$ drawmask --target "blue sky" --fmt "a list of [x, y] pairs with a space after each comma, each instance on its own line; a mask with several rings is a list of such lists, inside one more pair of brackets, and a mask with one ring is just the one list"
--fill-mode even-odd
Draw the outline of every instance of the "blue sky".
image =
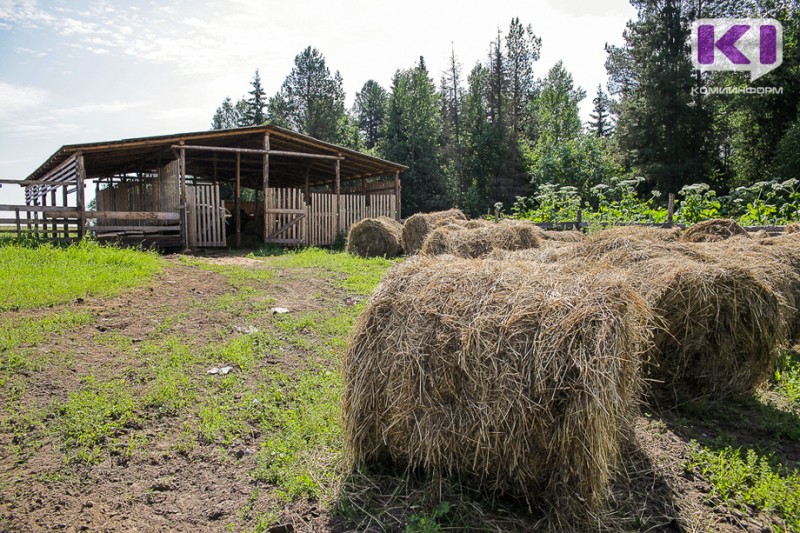
[[[543, 39], [542, 57], [535, 68], [540, 77], [560, 58], [588, 95], [582, 110], [586, 117], [598, 83], [606, 84], [604, 43], [621, 43], [625, 23], [636, 13], [626, 0], [495, 0], [491, 2], [408, 0], [401, 3], [377, 0], [297, 0], [288, 3], [269, 0], [185, 1], [70, 1], [0, 0], [0, 178], [24, 178], [62, 145], [207, 129], [214, 111], [224, 97], [240, 98], [248, 89], [255, 69], [259, 69], [268, 95], [274, 94], [292, 67], [294, 56], [307, 46], [315, 46], [325, 55], [329, 68], [342, 72], [349, 105], [362, 84], [372, 77], [387, 88], [395, 69], [411, 67], [421, 54], [437, 83], [446, 66], [452, 43], [465, 75], [477, 61], [484, 59], [499, 27], [504, 32], [515, 15]], [[0, 203], [21, 203], [20, 188], [5, 186], [0, 189]]]

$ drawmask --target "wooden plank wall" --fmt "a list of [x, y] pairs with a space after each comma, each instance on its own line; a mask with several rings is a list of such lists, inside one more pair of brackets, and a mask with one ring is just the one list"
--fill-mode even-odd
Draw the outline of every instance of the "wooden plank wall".
[[[341, 194], [340, 199], [340, 228], [346, 234], [354, 223], [364, 218], [372, 218], [383, 216], [396, 218], [396, 199], [394, 195], [383, 194], [370, 196], [370, 205], [366, 206], [366, 197], [358, 194]], [[333, 245], [336, 239], [335, 195], [328, 193], [311, 193], [311, 204], [308, 208], [309, 228], [309, 234], [308, 245]]]
[[267, 209], [267, 223], [266, 232], [268, 236], [303, 215], [302, 219], [288, 227], [278, 235], [268, 241], [280, 244], [304, 244], [308, 237], [308, 219], [305, 198], [302, 189], [294, 188], [270, 188], [268, 192]]
[[224, 210], [220, 204], [218, 185], [207, 184], [187, 185], [188, 229], [189, 245], [199, 247], [226, 247], [225, 221]]

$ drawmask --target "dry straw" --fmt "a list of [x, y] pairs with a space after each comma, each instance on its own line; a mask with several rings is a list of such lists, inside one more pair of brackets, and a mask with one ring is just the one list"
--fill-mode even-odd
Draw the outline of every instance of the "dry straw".
[[[657, 319], [654, 346], [647, 359], [646, 373], [653, 381], [654, 390], [672, 392], [677, 389], [696, 394], [718, 397], [751, 391], [761, 385], [773, 367], [777, 350], [785, 337], [789, 303], [777, 294], [775, 283], [768, 280], [779, 270], [775, 264], [768, 266], [758, 263], [765, 258], [764, 252], [754, 251], [750, 259], [736, 257], [729, 244], [694, 244], [654, 239], [651, 232], [635, 231], [627, 238], [621, 231], [599, 232], [561, 255], [566, 268], [579, 271], [589, 265], [623, 267], [630, 273], [632, 282], [648, 303]], [[746, 242], [750, 239], [738, 237], [728, 242]]]
[[421, 248], [424, 241], [430, 232], [437, 227], [448, 222], [457, 220], [466, 221], [466, 216], [459, 209], [450, 209], [452, 210], [424, 214], [424, 213], [415, 214], [408, 218], [403, 225], [401, 245], [404, 251], [409, 255], [416, 254]]
[[504, 220], [497, 223], [489, 222], [471, 228], [455, 223], [445, 224], [431, 232], [422, 247], [420, 253], [427, 255], [437, 255], [448, 254], [464, 258], [476, 258], [486, 256], [494, 250], [519, 250], [535, 248], [540, 246], [539, 234], [541, 230], [533, 224], [521, 221]]
[[647, 344], [650, 313], [642, 298], [630, 287], [623, 272], [606, 270], [575, 275], [562, 274], [558, 269], [521, 261], [467, 260], [447, 256], [417, 257], [391, 269], [357, 321], [344, 364], [345, 384], [343, 407], [347, 456], [358, 464], [386, 460], [439, 475], [460, 475], [487, 490], [514, 494], [539, 501], [565, 524], [579, 523], [603, 507], [610, 477], [618, 464], [620, 445], [631, 425], [632, 409], [639, 394], [639, 355]]
[[746, 230], [733, 220], [729, 219], [712, 219], [695, 224], [683, 232], [681, 239], [687, 242], [714, 242], [724, 240], [739, 235], [749, 237]]
[[349, 253], [363, 257], [396, 257], [402, 254], [401, 243], [402, 225], [396, 220], [386, 217], [363, 219], [352, 226], [348, 234], [346, 248]]

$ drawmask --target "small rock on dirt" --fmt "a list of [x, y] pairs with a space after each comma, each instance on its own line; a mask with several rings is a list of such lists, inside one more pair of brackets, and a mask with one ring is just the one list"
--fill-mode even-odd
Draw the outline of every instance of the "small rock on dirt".
[[290, 312], [287, 308], [279, 307], [275, 307], [270, 310], [273, 315], [278, 314], [285, 314]]

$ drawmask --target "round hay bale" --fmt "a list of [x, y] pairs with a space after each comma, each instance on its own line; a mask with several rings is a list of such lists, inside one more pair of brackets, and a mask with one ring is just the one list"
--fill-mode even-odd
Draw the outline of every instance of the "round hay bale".
[[736, 221], [729, 219], [712, 219], [695, 224], [683, 232], [681, 239], [686, 242], [714, 242], [727, 239], [739, 235], [750, 237], [747, 233]]
[[639, 393], [639, 355], [647, 343], [649, 310], [621, 272], [606, 271], [571, 275], [518, 261], [467, 260], [444, 256], [420, 256], [393, 267], [379, 286], [356, 323], [344, 363], [345, 385], [343, 399], [346, 455], [358, 464], [389, 460], [412, 469], [473, 479], [480, 488], [543, 501], [560, 520], [579, 519], [602, 505], [608, 493], [609, 478], [618, 463], [620, 445], [630, 428], [632, 409]]
[[681, 231], [680, 227], [662, 228], [658, 227], [636, 226], [614, 226], [595, 232], [591, 236], [592, 239], [617, 239], [621, 238], [640, 239], [662, 242], [671, 242], [678, 241], [681, 236]]
[[574, 230], [543, 230], [539, 235], [541, 239], [551, 241], [575, 243], [574, 242], [582, 242], [586, 237], [584, 233]]
[[646, 300], [660, 323], [654, 335], [654, 346], [646, 370], [655, 390], [665, 390], [671, 398], [675, 390], [717, 398], [753, 391], [762, 384], [774, 369], [782, 329], [779, 318], [779, 302], [774, 292], [747, 269], [739, 266], [723, 266], [710, 261], [704, 263], [685, 258], [660, 257], [630, 265], [631, 280]]
[[483, 257], [489, 254], [494, 250], [520, 250], [540, 247], [540, 243], [536, 226], [522, 221], [504, 220], [498, 223], [490, 223], [473, 228], [469, 228], [456, 224], [449, 224], [436, 228], [428, 237], [419, 253], [427, 255], [435, 255], [448, 254], [464, 258], [474, 258]]
[[760, 281], [769, 287], [777, 295], [779, 306], [779, 321], [783, 331], [779, 339], [784, 344], [800, 339], [800, 241], [782, 237], [756, 240], [736, 238], [718, 242], [696, 245], [716, 263], [725, 266], [741, 267], [749, 271]]
[[702, 259], [702, 252], [682, 243], [671, 240], [652, 239], [652, 232], [635, 232], [630, 235], [620, 235], [616, 232], [608, 232], [602, 231], [593, 234], [583, 241], [575, 244], [571, 250], [568, 260], [578, 260], [624, 267], [631, 264], [661, 257], [671, 257], [675, 258], [686, 257]]
[[785, 234], [800, 233], [800, 222], [795, 222], [787, 224], [784, 228], [783, 233]]
[[401, 242], [402, 225], [395, 220], [387, 217], [367, 218], [354, 224], [347, 235], [346, 252], [363, 257], [385, 257], [390, 258], [399, 256], [402, 252]]
[[440, 225], [455, 220], [459, 220], [466, 221], [466, 217], [458, 208], [445, 211], [424, 214], [420, 213], [413, 215], [407, 219], [403, 225], [401, 244], [404, 251], [409, 255], [416, 254], [421, 248], [425, 239], [431, 231]]

